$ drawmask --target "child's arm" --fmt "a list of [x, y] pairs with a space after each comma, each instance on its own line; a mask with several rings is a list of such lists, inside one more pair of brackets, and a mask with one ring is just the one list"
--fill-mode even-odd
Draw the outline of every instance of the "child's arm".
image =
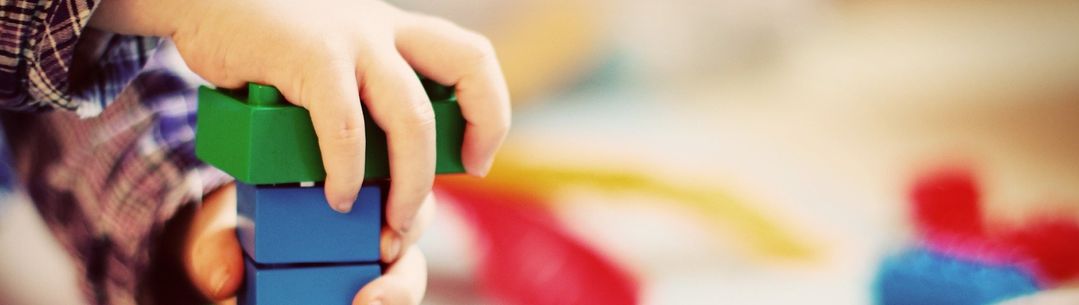
[[333, 208], [342, 211], [349, 210], [363, 180], [364, 124], [361, 113], [361, 99], [376, 122], [387, 134], [393, 180], [388, 198], [387, 223], [400, 234], [407, 232], [418, 207], [430, 191], [433, 180], [435, 156], [434, 127], [431, 107], [413, 69], [442, 84], [455, 85], [464, 117], [468, 122], [462, 151], [465, 170], [474, 175], [485, 175], [509, 127], [510, 116], [507, 90], [493, 49], [485, 38], [441, 19], [402, 11], [379, 1], [331, 0], [304, 1], [276, 0], [170, 0], [152, 1], [130, 0], [104, 0], [91, 22], [92, 26], [119, 33], [165, 36], [173, 39], [186, 62], [196, 73], [218, 86], [239, 87], [249, 81], [275, 85], [285, 97], [310, 111], [327, 173], [326, 196]]

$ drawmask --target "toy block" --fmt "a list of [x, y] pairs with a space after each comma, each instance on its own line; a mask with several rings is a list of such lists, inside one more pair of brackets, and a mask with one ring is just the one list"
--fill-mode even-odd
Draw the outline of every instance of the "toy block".
[[281, 266], [257, 264], [245, 256], [245, 279], [244, 286], [238, 295], [238, 305], [276, 305], [313, 304], [351, 304], [354, 297], [362, 287], [379, 276], [382, 270], [378, 264], [358, 264], [299, 266]]
[[324, 187], [275, 186], [253, 185], [237, 183], [237, 212], [238, 218], [237, 235], [246, 254], [259, 264], [365, 262], [377, 262], [380, 258], [380, 233], [382, 222], [383, 190], [381, 185], [365, 185], [361, 190], [350, 213], [339, 213], [329, 208], [324, 193]]
[[1013, 298], [1037, 292], [1040, 288], [1033, 277], [1019, 267], [996, 263], [987, 263], [958, 258], [920, 248], [916, 248], [886, 259], [881, 265], [874, 284], [875, 304], [886, 305], [922, 304], [927, 305], [972, 305], [993, 304]]
[[[316, 136], [307, 110], [286, 102], [274, 87], [250, 83], [246, 90], [232, 90], [212, 89], [204, 86], [199, 88], [198, 123], [196, 129], [196, 155], [202, 160], [224, 171], [242, 182], [250, 184], [268, 184], [322, 181], [325, 175]], [[436, 173], [459, 173], [464, 171], [460, 151], [466, 124], [452, 88], [420, 78], [432, 102], [436, 123]], [[366, 149], [365, 164], [365, 177], [369, 179], [386, 178], [390, 175], [385, 133], [377, 126], [364, 107]]]

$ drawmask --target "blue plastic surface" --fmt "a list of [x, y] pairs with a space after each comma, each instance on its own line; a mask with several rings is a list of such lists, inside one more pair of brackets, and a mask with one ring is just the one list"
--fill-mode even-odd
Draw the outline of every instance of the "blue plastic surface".
[[259, 305], [338, 304], [345, 305], [351, 303], [356, 293], [365, 285], [380, 275], [381, 269], [378, 264], [341, 265], [294, 267], [283, 267], [256, 265], [249, 257], [245, 257], [245, 282], [237, 300], [239, 305]]
[[887, 305], [986, 305], [1037, 292], [1039, 288], [1033, 278], [1022, 270], [1012, 266], [993, 265], [951, 257], [920, 248], [910, 250], [885, 260], [879, 269], [875, 283], [876, 304]]
[[361, 190], [352, 210], [344, 215], [331, 209], [326, 201], [323, 186], [303, 187], [255, 186], [237, 182], [237, 200], [238, 223], [237, 234], [245, 253], [260, 264], [301, 263], [376, 262], [380, 259], [379, 243], [382, 218], [383, 188], [378, 185], [365, 185]]

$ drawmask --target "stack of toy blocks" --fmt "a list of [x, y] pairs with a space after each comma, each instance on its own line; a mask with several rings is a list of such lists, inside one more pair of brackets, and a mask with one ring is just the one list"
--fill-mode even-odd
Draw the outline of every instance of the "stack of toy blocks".
[[[308, 112], [285, 101], [276, 88], [251, 83], [245, 90], [225, 90], [203, 87], [199, 89], [198, 124], [196, 134], [196, 156], [231, 175], [237, 180], [238, 236], [245, 254], [245, 284], [239, 295], [239, 304], [349, 304], [361, 287], [381, 274], [379, 241], [389, 168], [385, 135], [365, 112], [366, 148], [365, 182], [350, 213], [337, 213], [327, 205], [322, 185], [325, 175], [316, 138]], [[436, 118], [437, 173], [457, 173], [465, 171], [459, 155], [465, 124], [452, 87], [444, 87], [425, 79], [421, 79], [432, 103]]]

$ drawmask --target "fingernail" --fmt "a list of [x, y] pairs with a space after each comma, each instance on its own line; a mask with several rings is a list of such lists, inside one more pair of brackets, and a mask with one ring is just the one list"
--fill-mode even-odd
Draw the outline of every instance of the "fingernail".
[[333, 204], [334, 209], [338, 212], [341, 213], [349, 213], [353, 207], [353, 203], [355, 200], [354, 198], [352, 199], [340, 200]]
[[349, 202], [342, 202], [336, 205], [336, 210], [341, 213], [348, 213], [350, 212], [352, 208], [352, 204]]
[[211, 286], [213, 290], [213, 294], [216, 296], [221, 296], [221, 293], [229, 278], [229, 273], [228, 268], [222, 268], [214, 272], [211, 278]]
[[413, 218], [409, 218], [402, 221], [397, 233], [401, 236], [405, 235], [410, 231], [413, 224]]
[[491, 159], [486, 161], [479, 166], [470, 170], [466, 169], [469, 174], [478, 177], [486, 177], [488, 174], [493, 164], [493, 159]]
[[401, 244], [401, 240], [396, 233], [390, 233], [384, 235], [385, 237], [383, 241], [387, 247], [387, 251], [386, 256], [384, 259], [385, 261], [390, 262], [394, 261], [400, 254], [402, 245]]

